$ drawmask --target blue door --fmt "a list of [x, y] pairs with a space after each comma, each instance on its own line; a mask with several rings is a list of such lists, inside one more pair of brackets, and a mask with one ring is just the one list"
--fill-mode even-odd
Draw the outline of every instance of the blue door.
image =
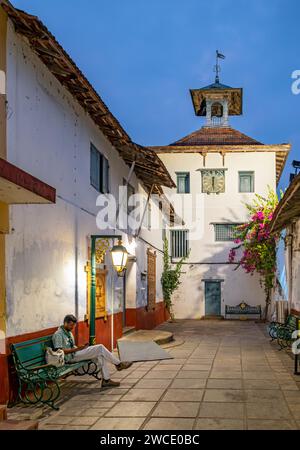
[[205, 281], [205, 314], [206, 316], [213, 315], [221, 315], [221, 282], [217, 281]]

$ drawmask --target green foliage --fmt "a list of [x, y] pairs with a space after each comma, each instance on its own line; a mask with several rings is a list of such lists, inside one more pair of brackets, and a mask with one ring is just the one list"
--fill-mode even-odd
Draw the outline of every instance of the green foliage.
[[169, 254], [169, 247], [167, 238], [165, 238], [163, 248], [163, 272], [161, 278], [161, 283], [163, 292], [163, 296], [166, 307], [172, 318], [174, 318], [172, 311], [172, 302], [171, 298], [174, 291], [179, 287], [180, 283], [180, 279], [181, 271], [183, 263], [188, 256], [180, 259], [177, 263], [172, 265]]

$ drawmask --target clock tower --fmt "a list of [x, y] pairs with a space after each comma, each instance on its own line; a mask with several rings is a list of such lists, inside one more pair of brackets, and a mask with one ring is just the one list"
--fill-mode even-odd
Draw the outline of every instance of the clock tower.
[[[243, 92], [242, 88], [231, 87], [220, 82], [218, 60], [226, 58], [217, 51], [215, 68], [216, 76], [212, 84], [190, 91], [195, 114], [205, 119], [200, 128], [167, 145], [150, 147], [158, 154], [177, 185], [177, 195], [182, 203], [182, 214], [184, 223], [173, 227], [166, 231], [170, 244], [172, 263], [187, 257], [183, 264], [186, 268], [181, 275], [181, 284], [172, 299], [174, 315], [179, 319], [225, 316], [225, 305], [235, 306], [243, 302], [253, 306], [265, 304], [265, 294], [260, 284], [259, 276], [250, 276], [240, 267], [229, 260], [229, 251], [235, 247], [235, 228], [249, 220], [249, 211], [244, 204], [252, 204], [256, 194], [266, 198], [270, 187], [275, 191], [290, 148], [289, 144], [266, 145], [234, 128], [229, 123], [230, 116], [242, 115], [242, 106]], [[165, 189], [167, 195], [172, 195], [172, 191]]]
[[206, 117], [205, 127], [229, 127], [229, 116], [242, 114], [242, 88], [235, 88], [219, 83], [219, 76], [217, 75], [214, 83], [198, 89], [191, 89], [190, 91], [195, 112], [196, 115]]

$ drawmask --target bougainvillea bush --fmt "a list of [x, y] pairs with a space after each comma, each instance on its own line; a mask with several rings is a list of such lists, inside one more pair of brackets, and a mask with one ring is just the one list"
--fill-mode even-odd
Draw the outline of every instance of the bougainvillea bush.
[[271, 291], [275, 287], [277, 266], [276, 261], [276, 251], [277, 245], [280, 235], [270, 233], [270, 224], [272, 220], [274, 211], [278, 203], [278, 199], [277, 195], [273, 190], [269, 189], [267, 199], [257, 194], [256, 194], [252, 204], [246, 204], [250, 217], [249, 221], [242, 225], [236, 227], [235, 234], [235, 242], [237, 245], [230, 250], [229, 257], [229, 262], [238, 264], [235, 270], [241, 267], [249, 274], [259, 273], [261, 284], [265, 291], [266, 299], [265, 319], [267, 318], [269, 305], [271, 301]]

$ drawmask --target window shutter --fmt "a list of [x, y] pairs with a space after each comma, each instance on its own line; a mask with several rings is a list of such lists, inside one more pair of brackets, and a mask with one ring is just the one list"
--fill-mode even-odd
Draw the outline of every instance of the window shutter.
[[185, 193], [186, 188], [185, 177], [183, 176], [178, 176], [178, 193]]
[[251, 188], [251, 183], [250, 176], [241, 176], [240, 181], [240, 188], [241, 192], [250, 192]]
[[185, 192], [187, 193], [190, 193], [190, 178], [189, 174], [187, 174], [185, 182], [185, 190], [186, 188]]
[[190, 174], [187, 172], [179, 172], [181, 173], [177, 173], [177, 193], [189, 193], [190, 191]]
[[254, 192], [254, 173], [252, 172], [240, 172], [239, 175], [239, 192], [243, 193], [249, 193]]
[[91, 144], [90, 155], [90, 181], [91, 185], [97, 189], [99, 192], [100, 190], [100, 155], [96, 148], [92, 145]]

